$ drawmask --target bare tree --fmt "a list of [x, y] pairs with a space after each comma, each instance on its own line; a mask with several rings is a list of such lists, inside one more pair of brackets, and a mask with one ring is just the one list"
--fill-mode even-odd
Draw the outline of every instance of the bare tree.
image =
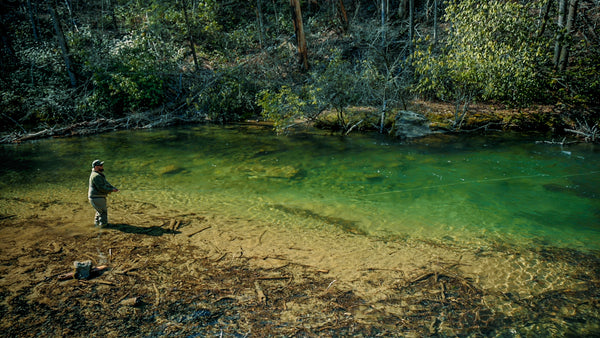
[[339, 0], [338, 3], [338, 14], [340, 18], [340, 20], [342, 24], [342, 28], [344, 32], [348, 30], [349, 26], [349, 21], [347, 12], [345, 8], [343, 0]]
[[38, 32], [38, 30], [36, 22], [36, 12], [34, 8], [31, 3], [31, 0], [27, 0], [27, 10], [29, 14], [30, 23], [32, 27], [33, 35], [35, 40], [38, 41], [40, 40]]
[[73, 66], [71, 59], [69, 50], [64, 34], [53, 2], [50, 2], [48, 6], [49, 11], [52, 19], [55, 32], [58, 43], [60, 47], [63, 58], [70, 81], [71, 87], [77, 87], [77, 78]]
[[434, 0], [434, 10], [433, 8], [434, 14], [433, 33], [433, 44], [435, 45], [437, 44], [438, 36], [438, 4], [439, 0]]
[[414, 10], [415, 12], [414, 5], [414, 1], [416, 0], [409, 0], [409, 54], [412, 55], [413, 51], [414, 30]]
[[386, 20], [387, 22], [386, 15], [387, 11], [386, 10], [386, 0], [381, 0], [381, 19], [382, 39], [382, 46], [386, 46]]
[[264, 43], [264, 26], [263, 21], [262, 4], [262, 0], [257, 0], [257, 6], [256, 10], [257, 12], [257, 16], [259, 35], [259, 45], [262, 50]]
[[554, 56], [553, 63], [555, 68], [558, 68], [559, 65], [561, 48], [564, 38], [565, 15], [566, 13], [566, 4], [568, 0], [558, 0], [558, 16], [557, 25], [558, 25], [555, 44]]
[[[415, 5], [415, 0], [400, 0], [398, 8], [398, 16], [401, 20], [408, 19], [409, 29], [408, 49], [409, 53], [413, 53], [413, 44], [412, 42], [414, 38], [414, 25], [415, 17], [414, 19]], [[438, 38], [437, 37], [437, 25], [434, 26], [434, 39]], [[434, 4], [436, 15], [437, 15], [437, 0], [436, 0]], [[437, 16], [435, 16], [434, 20], [438, 21], [437, 20]]]
[[188, 31], [188, 39], [190, 46], [194, 64], [195, 70], [196, 71], [200, 70], [199, 69], [199, 65], [195, 48], [195, 42], [194, 40], [192, 27], [190, 23], [188, 14], [187, 9], [187, 2], [184, 0], [182, 0], [181, 3], [182, 10], [184, 15], [184, 19], [187, 31]]
[[400, 19], [405, 19], [407, 15], [408, 11], [408, 0], [400, 0], [398, 8], [398, 15]]
[[578, 0], [570, 0], [568, 3], [568, 13], [566, 25], [566, 38], [563, 42], [561, 47], [559, 60], [558, 67], [560, 71], [565, 71], [568, 65], [569, 49], [571, 42], [571, 36], [575, 23], [578, 4]]
[[552, 4], [552, 0], [547, 0], [543, 8], [543, 9], [540, 10], [540, 15], [541, 13], [542, 17], [540, 21], [540, 28], [539, 28], [537, 36], [540, 37], [544, 34], [547, 24], [549, 17], [550, 9]]
[[308, 56], [307, 45], [303, 27], [302, 14], [299, 0], [290, 0], [290, 5], [292, 12], [292, 19], [293, 23], [298, 46], [299, 62], [301, 66], [304, 70], [309, 70]]

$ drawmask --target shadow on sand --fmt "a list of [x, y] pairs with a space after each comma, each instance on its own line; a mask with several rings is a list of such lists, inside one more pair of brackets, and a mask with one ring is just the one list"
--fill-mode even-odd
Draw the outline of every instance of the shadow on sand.
[[145, 227], [131, 225], [123, 223], [118, 223], [116, 224], [109, 224], [103, 228], [106, 229], [111, 229], [120, 231], [125, 233], [140, 234], [148, 235], [153, 236], [161, 236], [164, 234], [178, 234], [182, 232], [175, 230], [165, 229], [159, 226]]

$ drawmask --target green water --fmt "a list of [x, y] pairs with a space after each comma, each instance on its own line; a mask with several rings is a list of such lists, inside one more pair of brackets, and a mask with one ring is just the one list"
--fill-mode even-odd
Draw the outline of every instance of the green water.
[[[86, 198], [88, 177], [92, 159], [104, 159], [107, 179], [123, 191], [111, 197], [111, 204], [130, 200], [151, 202], [159, 208], [176, 212], [219, 213], [286, 226], [298, 226], [324, 229], [339, 228], [361, 235], [408, 237], [470, 245], [506, 242], [517, 245], [536, 246], [548, 245], [589, 250], [600, 250], [600, 147], [586, 144], [565, 147], [534, 143], [542, 137], [503, 135], [482, 137], [439, 135], [405, 143], [374, 135], [355, 135], [344, 137], [307, 133], [290, 136], [275, 136], [270, 130], [252, 126], [219, 127], [201, 126], [197, 127], [147, 131], [128, 131], [85, 137], [44, 140], [0, 147], [0, 195], [5, 198], [28, 197], [51, 201], [63, 199]], [[0, 214], [12, 212], [3, 207], [0, 198]]]

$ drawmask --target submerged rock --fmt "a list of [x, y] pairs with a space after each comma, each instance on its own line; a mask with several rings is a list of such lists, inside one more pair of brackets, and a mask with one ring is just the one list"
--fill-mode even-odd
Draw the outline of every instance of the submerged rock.
[[591, 189], [585, 189], [578, 185], [566, 185], [551, 183], [543, 185], [544, 189], [548, 191], [561, 193], [565, 193], [574, 195], [578, 197], [585, 198], [595, 199], [600, 198], [600, 192], [595, 191]]
[[174, 165], [167, 165], [167, 166], [160, 168], [159, 173], [161, 175], [172, 175], [180, 173], [185, 171], [185, 169], [181, 167]]
[[412, 138], [425, 136], [431, 134], [431, 131], [429, 127], [430, 121], [423, 115], [414, 112], [408, 111], [399, 111], [395, 118], [394, 135], [400, 138]]
[[259, 164], [246, 168], [245, 170], [250, 178], [264, 178], [262, 177], [270, 178], [291, 179], [296, 177], [300, 174], [300, 170], [292, 166], [265, 166]]

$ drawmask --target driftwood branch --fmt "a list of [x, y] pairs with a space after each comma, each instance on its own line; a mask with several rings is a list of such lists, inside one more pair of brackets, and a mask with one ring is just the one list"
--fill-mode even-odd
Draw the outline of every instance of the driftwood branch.
[[0, 138], [0, 143], [18, 143], [31, 140], [54, 137], [65, 137], [89, 135], [96, 134], [123, 129], [148, 129], [156, 127], [163, 127], [177, 124], [202, 122], [205, 120], [198, 117], [192, 118], [176, 115], [169, 114], [164, 112], [159, 116], [153, 116], [149, 113], [147, 114], [139, 114], [117, 119], [107, 119], [103, 118], [93, 121], [89, 121], [81, 122], [61, 127], [52, 127], [39, 131], [28, 133], [12, 133]]
[[210, 226], [206, 226], [208, 227], [205, 227], [201, 229], [190, 234], [188, 234], [188, 237], [192, 237], [193, 236], [210, 228], [212, 227]]
[[345, 135], [347, 135], [356, 127], [361, 124], [364, 120], [365, 119], [361, 119], [361, 120], [350, 127], [345, 133]]
[[286, 280], [292, 278], [291, 276], [260, 276], [262, 277], [257, 277], [257, 280]]
[[579, 143], [579, 141], [566, 141], [566, 138], [564, 138], [560, 141], [553, 141], [555, 140], [547, 141], [549, 140], [541, 141], [537, 141], [534, 143], [539, 144], [544, 144], [559, 145], [564, 146], [562, 145], [567, 145]]
[[596, 124], [590, 126], [590, 124], [585, 120], [582, 122], [577, 119], [577, 129], [565, 129], [565, 131], [578, 135], [583, 137], [585, 142], [595, 142], [600, 139], [600, 125]]

